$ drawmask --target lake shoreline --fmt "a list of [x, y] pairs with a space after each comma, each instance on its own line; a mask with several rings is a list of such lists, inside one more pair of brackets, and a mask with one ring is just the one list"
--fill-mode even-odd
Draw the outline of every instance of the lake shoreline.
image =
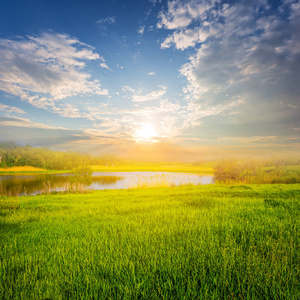
[[209, 184], [214, 184], [214, 175], [201, 175], [193, 173], [173, 172], [150, 172], [152, 171], [110, 172], [106, 171], [104, 172], [94, 172], [88, 184], [84, 184], [80, 182], [74, 182], [74, 179], [71, 173], [47, 174], [40, 174], [0, 175], [0, 194], [5, 195], [10, 194], [27, 195], [48, 194], [52, 192], [74, 192], [78, 190], [82, 192], [94, 190], [142, 188], [157, 187], [168, 187]]
[[[113, 166], [95, 165], [90, 166], [94, 172], [153, 172], [191, 173], [195, 174], [204, 175], [213, 175], [214, 171], [213, 168], [215, 164], [213, 161], [209, 163], [198, 164], [182, 163], [172, 163], [168, 164], [164, 163], [139, 163], [120, 165]], [[48, 170], [34, 167], [30, 166], [18, 166], [20, 167], [0, 168], [0, 175], [20, 175], [29, 174], [27, 175], [36, 174], [62, 174], [69, 173], [73, 170]]]

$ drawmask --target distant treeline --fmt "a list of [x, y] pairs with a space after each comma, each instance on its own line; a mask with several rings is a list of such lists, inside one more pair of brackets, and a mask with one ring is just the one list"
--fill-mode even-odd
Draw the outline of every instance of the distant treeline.
[[27, 144], [25, 146], [21, 146], [13, 142], [0, 142], [0, 167], [4, 168], [16, 166], [31, 166], [51, 170], [69, 170], [83, 166], [92, 165], [103, 165], [107, 166], [112, 165], [117, 165], [122, 164], [120, 160], [112, 156], [107, 155], [100, 157], [95, 157], [90, 155], [73, 152], [54, 151], [47, 148], [39, 148], [33, 147]]

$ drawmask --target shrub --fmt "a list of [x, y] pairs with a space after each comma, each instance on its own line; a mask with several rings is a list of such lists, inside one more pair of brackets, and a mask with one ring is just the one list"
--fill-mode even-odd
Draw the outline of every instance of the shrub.
[[87, 186], [91, 184], [93, 171], [90, 166], [85, 166], [77, 168], [76, 168], [72, 170], [72, 175], [71, 182], [77, 184], [82, 184], [85, 186]]

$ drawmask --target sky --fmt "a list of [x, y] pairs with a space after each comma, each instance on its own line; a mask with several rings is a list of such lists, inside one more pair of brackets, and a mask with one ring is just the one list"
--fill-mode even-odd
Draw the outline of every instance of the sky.
[[249, 153], [253, 151], [300, 151], [300, 2], [296, 0], [226, 0], [129, 0], [83, 0], [43, 0], [0, 0], [0, 141], [12, 140], [18, 143], [49, 147], [54, 149], [82, 151], [95, 154], [108, 153], [136, 157], [142, 152], [147, 158], [158, 152], [163, 153], [163, 158], [195, 157], [210, 152], [242, 151]]

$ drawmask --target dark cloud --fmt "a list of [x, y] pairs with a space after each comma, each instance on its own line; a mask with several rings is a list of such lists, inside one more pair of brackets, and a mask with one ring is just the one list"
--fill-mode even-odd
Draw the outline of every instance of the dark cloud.
[[[198, 41], [193, 40], [195, 54], [189, 58], [189, 62], [181, 68], [181, 74], [187, 78], [188, 84], [184, 90], [188, 101], [194, 103], [194, 107], [199, 106], [198, 116], [201, 120], [199, 130], [199, 134], [201, 138], [201, 128], [205, 127], [206, 131], [205, 135], [222, 136], [243, 135], [279, 135], [286, 134], [299, 126], [300, 100], [300, 30], [300, 6], [294, 1], [283, 1], [276, 5], [271, 1], [262, 0], [250, 1], [191, 1], [169, 1], [169, 10], [165, 13], [161, 13], [159, 26], [175, 30], [162, 44], [164, 48], [169, 47], [173, 44], [177, 48], [183, 50], [189, 46], [188, 38], [192, 36], [191, 29], [198, 34]], [[213, 117], [215, 123], [211, 123], [208, 118], [201, 118], [201, 110], [212, 110], [219, 105], [225, 104], [238, 103], [234, 111], [228, 109], [227, 114], [222, 111], [222, 116]], [[204, 39], [200, 37], [205, 26], [207, 34]], [[220, 130], [215, 130], [215, 124], [220, 124]], [[185, 28], [189, 28], [189, 34], [185, 35]]]

